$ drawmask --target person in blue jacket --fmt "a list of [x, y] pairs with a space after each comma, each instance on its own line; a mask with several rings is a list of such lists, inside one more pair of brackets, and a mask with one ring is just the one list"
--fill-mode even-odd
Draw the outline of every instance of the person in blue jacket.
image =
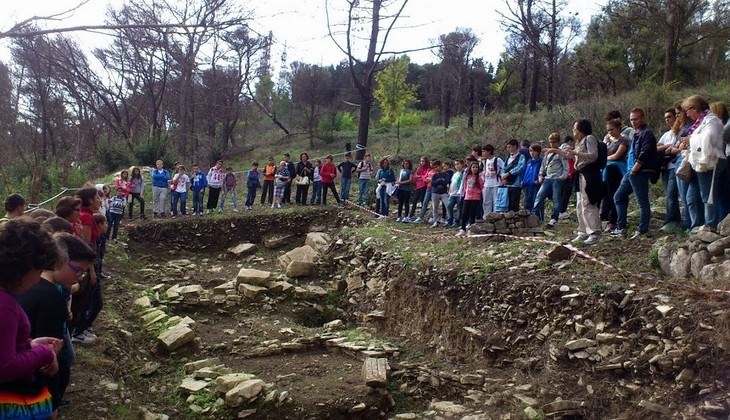
[[[254, 161], [252, 164], [252, 168], [248, 171], [247, 178], [247, 196], [245, 206], [247, 210], [251, 210], [255, 200], [256, 195], [256, 191], [260, 184], [258, 166], [258, 162]], [[306, 193], [305, 195], [305, 202], [306, 200]]]
[[193, 208], [192, 212], [193, 216], [198, 216], [203, 214], [203, 202], [205, 190], [208, 184], [207, 175], [200, 169], [198, 164], [192, 164], [191, 188], [193, 199]]
[[534, 144], [529, 147], [529, 151], [530, 157], [527, 161], [526, 167], [522, 181], [522, 185], [525, 197], [524, 200], [524, 208], [531, 211], [533, 209], [537, 192], [540, 186], [538, 178], [539, 176], [542, 163], [541, 153], [542, 149], [540, 145]]
[[508, 186], [509, 202], [509, 211], [518, 211], [520, 199], [523, 175], [526, 167], [526, 160], [524, 154], [520, 153], [520, 143], [515, 139], [511, 139], [507, 144], [509, 155], [505, 162], [505, 166], [502, 171], [501, 180], [503, 186]]
[[156, 160], [156, 168], [151, 171], [153, 198], [153, 217], [165, 217], [167, 206], [167, 197], [170, 190], [171, 173], [166, 169], [164, 169], [164, 165], [162, 160]]

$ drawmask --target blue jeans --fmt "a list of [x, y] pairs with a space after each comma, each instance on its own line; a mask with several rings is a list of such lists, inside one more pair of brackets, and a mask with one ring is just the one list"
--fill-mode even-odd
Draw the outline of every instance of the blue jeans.
[[429, 188], [425, 190], [425, 194], [422, 202], [422, 206], [418, 217], [422, 219], [424, 218], [429, 205], [430, 204], [432, 192], [430, 188]]
[[388, 216], [389, 212], [389, 202], [390, 196], [387, 194], [385, 186], [381, 190], [379, 200], [379, 214], [383, 215]]
[[[701, 197], [704, 208], [704, 218], [705, 225], [715, 228], [717, 225], [727, 214], [726, 204], [724, 194], [726, 186], [722, 182], [726, 179], [727, 165], [727, 159], [719, 159], [714, 171], [700, 172], [696, 172]], [[711, 189], [712, 191], [712, 199], [713, 203], [709, 203]]]
[[[247, 189], [247, 196], [245, 204], [245, 206], [250, 207], [254, 205], [256, 194], [257, 186], [249, 186]], [[305, 200], [306, 202], [306, 198], [305, 196]]]
[[103, 307], [104, 301], [102, 291], [101, 279], [97, 278], [97, 283], [89, 288], [87, 300], [83, 309], [79, 315], [79, 319], [74, 328], [73, 335], [77, 335], [87, 330], [93, 323], [98, 316]]
[[196, 213], [201, 214], [203, 213], [203, 209], [204, 189], [199, 190], [201, 191], [192, 191], [192, 200], [193, 198], [192, 210], [194, 214]]
[[672, 223], [681, 224], [681, 215], [679, 205], [679, 192], [675, 169], [666, 169], [662, 171], [662, 179], [664, 186], [664, 191], [666, 199], [666, 214], [664, 224]]
[[650, 219], [649, 184], [651, 173], [647, 172], [641, 172], [636, 175], [632, 175], [628, 173], [624, 176], [618, 189], [614, 196], [614, 199], [617, 211], [617, 228], [622, 229], [627, 229], [627, 214], [629, 197], [632, 192], [636, 195], [636, 199], [640, 209], [640, 219], [638, 229], [639, 234], [648, 232]]
[[110, 218], [108, 222], [108, 228], [106, 234], [107, 237], [112, 239], [112, 241], [116, 239], [118, 234], [118, 230], [120, 223], [123, 218], [123, 213], [110, 213]]
[[541, 221], [544, 220], [544, 210], [545, 202], [548, 197], [551, 197], [553, 205], [551, 216], [551, 219], [558, 220], [561, 208], [561, 201], [563, 196], [562, 189], [564, 182], [563, 180], [549, 179], [544, 179], [543, 183], [537, 193], [536, 200], [534, 207], [530, 209], [532, 213], [538, 216]]
[[187, 192], [180, 192], [174, 191], [172, 198], [172, 213], [175, 217], [178, 213], [178, 202], [180, 202], [180, 212], [182, 215], [186, 215], [186, 208]]
[[534, 207], [536, 196], [539, 189], [539, 185], [527, 185], [523, 187], [525, 196], [524, 199], [524, 208], [531, 211]]
[[222, 199], [221, 199], [219, 207], [221, 211], [224, 209], [225, 203], [228, 196], [230, 194], [232, 198], [232, 201], [233, 209], [237, 209], [237, 202], [238, 204], [237, 193], [236, 188], [235, 188], [228, 190], [224, 188], [223, 187], [223, 192]]
[[351, 177], [342, 177], [341, 180], [341, 186], [340, 197], [342, 201], [349, 201], [349, 197], [351, 185]]
[[[447, 213], [447, 225], [456, 225], [460, 219], [461, 214], [462, 210], [462, 200], [460, 196], [449, 196], [448, 202], [446, 207]], [[458, 212], [458, 216], [454, 216], [456, 212]]]
[[311, 204], [321, 204], [322, 198], [322, 185], [321, 181], [316, 181], [312, 183], [313, 187], [310, 203]]
[[369, 179], [359, 179], [359, 193], [358, 202], [361, 204], [367, 204], [368, 199], [368, 195]]

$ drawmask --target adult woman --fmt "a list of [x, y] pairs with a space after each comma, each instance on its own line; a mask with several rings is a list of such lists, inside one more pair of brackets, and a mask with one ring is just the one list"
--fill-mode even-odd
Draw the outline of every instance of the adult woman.
[[49, 234], [41, 229], [40, 223], [24, 216], [6, 222], [0, 225], [0, 321], [3, 326], [0, 330], [0, 413], [12, 413], [15, 418], [49, 418], [52, 413], [51, 395], [41, 379], [41, 375], [53, 375], [59, 370], [56, 355], [61, 349], [63, 340], [45, 337], [30, 340], [30, 321], [13, 295], [23, 292], [39, 281], [41, 272], [45, 270], [54, 270], [61, 256], [61, 252]]
[[427, 187], [426, 177], [431, 168], [430, 161], [427, 156], [421, 156], [418, 168], [413, 175], [413, 180], [415, 184], [415, 193], [412, 198], [413, 198], [412, 205], [409, 216], [410, 220], [414, 220], [415, 212], [416, 208], [419, 203], [423, 204], [426, 195]]
[[379, 200], [379, 213], [381, 218], [387, 217], [389, 213], [389, 203], [390, 197], [394, 192], [394, 188], [396, 180], [394, 172], [391, 167], [388, 159], [386, 157], [380, 161], [380, 168], [376, 176], [378, 187], [376, 194]]
[[144, 180], [142, 177], [140, 168], [136, 167], [132, 167], [131, 176], [129, 184], [129, 188], [130, 196], [128, 197], [129, 219], [133, 219], [133, 205], [135, 200], [139, 202], [140, 210], [140, 215], [142, 219], [147, 219], [144, 213], [145, 207], [145, 202], [143, 194], [144, 190]]
[[313, 167], [309, 160], [308, 154], [304, 152], [300, 154], [300, 159], [296, 166], [296, 175], [299, 179], [295, 178], [296, 188], [295, 203], [299, 205], [306, 205], [307, 201], [308, 189], [313, 177]]
[[572, 129], [576, 144], [575, 149], [565, 151], [560, 148], [558, 153], [567, 158], [575, 160], [576, 174], [578, 178], [578, 194], [576, 210], [578, 221], [578, 233], [572, 242], [583, 242], [587, 245], [596, 244], [601, 239], [601, 226], [598, 205], [601, 200], [602, 188], [600, 169], [595, 163], [598, 158], [598, 141], [592, 134], [592, 126], [590, 121], [586, 119], [579, 119], [574, 122]]
[[67, 196], [60, 199], [57, 204], [55, 212], [56, 216], [60, 217], [70, 222], [72, 226], [72, 234], [78, 234], [78, 230], [80, 222], [81, 200], [77, 197]]
[[687, 142], [689, 152], [688, 158], [692, 168], [696, 173], [704, 209], [705, 225], [714, 229], [727, 213], [726, 198], [724, 192], [726, 187], [721, 183], [726, 179], [727, 161], [725, 154], [725, 145], [723, 139], [723, 125], [719, 118], [709, 110], [709, 104], [701, 97], [696, 94], [685, 99], [682, 103], [682, 107], [693, 122], [688, 132], [689, 138]]
[[623, 177], [627, 170], [627, 154], [629, 141], [620, 133], [623, 125], [620, 119], [608, 120], [606, 127], [607, 133], [603, 140], [607, 147], [607, 163], [603, 173], [603, 179], [606, 193], [602, 201], [601, 208], [600, 219], [608, 222], [604, 232], [610, 232], [616, 227], [617, 217], [615, 203], [613, 197], [619, 186]]
[[[690, 178], [686, 180], [678, 176], [675, 177], [679, 192], [679, 196], [684, 207], [684, 214], [683, 227], [688, 230], [704, 224], [704, 213], [697, 178], [692, 170]], [[677, 159], [675, 162], [675, 174], [681, 167], [682, 162], [686, 157], [686, 141], [680, 139], [685, 138], [692, 123], [682, 108], [681, 101], [674, 105], [676, 118], [671, 130], [672, 135], [678, 137], [680, 141], [670, 148], [671, 152], [677, 155]]]
[[169, 171], [164, 168], [162, 160], [156, 160], [156, 168], [152, 170], [151, 175], [152, 180], [153, 202], [153, 217], [165, 217], [168, 192], [169, 191], [171, 175]]

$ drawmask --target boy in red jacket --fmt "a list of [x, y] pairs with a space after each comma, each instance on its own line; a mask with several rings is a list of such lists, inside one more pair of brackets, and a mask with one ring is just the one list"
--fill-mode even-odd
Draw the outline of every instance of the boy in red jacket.
[[336, 166], [332, 163], [333, 158], [332, 155], [328, 155], [325, 159], [325, 162], [320, 169], [320, 173], [322, 185], [322, 204], [326, 206], [327, 188], [333, 193], [334, 197], [338, 204], [342, 203], [341, 202], [334, 183], [337, 174], [337, 170]]

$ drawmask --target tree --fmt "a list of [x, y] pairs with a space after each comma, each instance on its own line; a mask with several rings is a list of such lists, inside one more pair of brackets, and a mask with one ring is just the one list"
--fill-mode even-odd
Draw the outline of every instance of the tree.
[[321, 114], [321, 108], [330, 104], [331, 92], [331, 75], [325, 68], [300, 62], [295, 62], [291, 64], [291, 78], [290, 85], [293, 105], [301, 114], [304, 125], [309, 137], [309, 142], [310, 148], [314, 146], [314, 140], [315, 134]]
[[401, 119], [404, 113], [416, 100], [416, 87], [407, 82], [408, 69], [410, 61], [408, 57], [404, 55], [397, 59], [389, 62], [380, 73], [376, 75], [377, 88], [374, 92], [374, 96], [378, 102], [382, 113], [381, 122], [390, 125], [395, 124], [396, 128], [397, 144], [396, 156], [400, 151], [400, 129]]
[[[357, 159], [362, 159], [367, 145], [371, 109], [373, 101], [374, 77], [384, 54], [391, 54], [384, 51], [388, 38], [395, 24], [398, 20], [409, 0], [363, 0], [361, 5], [361, 0], [343, 0], [347, 5], [345, 12], [346, 16], [344, 23], [338, 26], [344, 30], [338, 31], [330, 18], [330, 1], [326, 0], [325, 6], [329, 35], [339, 50], [345, 53], [353, 82], [359, 94], [360, 103], [359, 110]], [[355, 43], [359, 39], [358, 32], [369, 27], [369, 37], [367, 37], [367, 47], [364, 60], [356, 57], [358, 53]], [[396, 10], [394, 14], [387, 14], [387, 10], [392, 8]], [[338, 35], [344, 38], [344, 42], [337, 39]], [[385, 30], [380, 39], [382, 26]]]
[[437, 55], [441, 58], [440, 68], [441, 82], [441, 121], [445, 128], [449, 127], [452, 110], [454, 115], [459, 115], [465, 107], [469, 109], [469, 98], [473, 97], [469, 91], [469, 84], [472, 79], [471, 70], [471, 55], [479, 40], [470, 29], [458, 28], [456, 31], [439, 36], [439, 43]]

